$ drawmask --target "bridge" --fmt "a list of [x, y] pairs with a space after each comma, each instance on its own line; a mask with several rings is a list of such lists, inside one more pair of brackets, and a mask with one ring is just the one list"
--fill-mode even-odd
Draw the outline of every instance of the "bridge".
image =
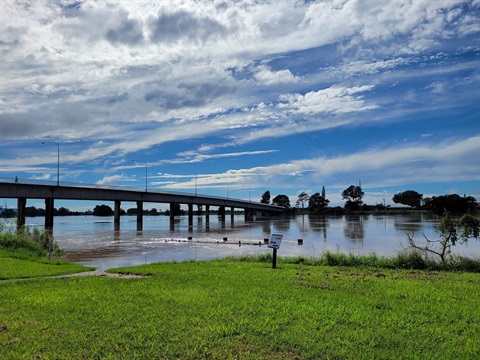
[[179, 204], [188, 205], [188, 219], [189, 227], [193, 227], [193, 205], [205, 206], [206, 221], [208, 225], [210, 210], [210, 206], [215, 206], [221, 209], [220, 215], [225, 222], [225, 208], [231, 208], [230, 214], [233, 223], [234, 209], [244, 209], [245, 219], [250, 219], [257, 210], [263, 213], [278, 214], [285, 212], [284, 207], [237, 199], [202, 195], [161, 191], [148, 191], [118, 187], [81, 184], [70, 185], [66, 184], [58, 185], [31, 183], [26, 183], [23, 179], [19, 182], [0, 179], [0, 198], [17, 198], [17, 226], [25, 225], [25, 212], [27, 199], [45, 199], [45, 229], [53, 228], [54, 208], [54, 200], [87, 200], [114, 201], [114, 222], [115, 230], [120, 229], [120, 222], [121, 202], [136, 202], [137, 208], [137, 230], [141, 231], [143, 227], [143, 202], [170, 204], [170, 221], [173, 225], [174, 217], [174, 205]]

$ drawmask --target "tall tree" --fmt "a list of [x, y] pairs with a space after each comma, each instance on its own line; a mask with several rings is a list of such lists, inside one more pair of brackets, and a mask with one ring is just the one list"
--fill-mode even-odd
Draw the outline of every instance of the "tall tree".
[[393, 196], [392, 200], [396, 203], [400, 203], [406, 205], [408, 205], [414, 207], [419, 207], [423, 198], [423, 194], [421, 194], [415, 191], [411, 190], [408, 190], [403, 192], [397, 193]]
[[355, 210], [359, 210], [363, 202], [362, 200], [364, 193], [362, 190], [361, 186], [357, 186], [351, 185], [341, 193], [344, 200], [347, 200], [345, 204], [345, 209], [348, 210], [354, 211]]
[[94, 208], [93, 213], [94, 216], [110, 216], [114, 215], [114, 212], [111, 207], [103, 204], [102, 205], [98, 205]]
[[270, 191], [268, 190], [266, 191], [265, 191], [261, 198], [260, 202], [264, 204], [269, 204], [270, 202], [271, 194], [270, 196]]
[[325, 211], [325, 210], [328, 206], [329, 202], [330, 201], [326, 199], [319, 193], [318, 192], [310, 196], [308, 207], [309, 212], [313, 214], [317, 213], [321, 213]]
[[288, 209], [290, 208], [290, 201], [287, 195], [278, 195], [272, 200], [272, 204], [284, 207]]
[[310, 196], [305, 192], [301, 192], [298, 196], [298, 198], [296, 202], [296, 207], [298, 207], [301, 205], [302, 210], [304, 209], [304, 205], [309, 201]]
[[325, 188], [326, 187], [322, 186], [322, 191], [321, 195], [325, 200], [326, 198], [326, 193]]

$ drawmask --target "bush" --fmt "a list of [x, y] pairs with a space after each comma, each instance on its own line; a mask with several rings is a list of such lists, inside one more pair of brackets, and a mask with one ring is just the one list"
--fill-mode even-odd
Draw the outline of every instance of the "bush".
[[36, 228], [35, 227], [31, 233], [27, 227], [19, 228], [16, 233], [8, 232], [0, 233], [0, 247], [9, 252], [22, 253], [25, 251], [32, 253], [39, 257], [44, 257], [51, 254], [58, 256], [62, 255], [64, 253], [59, 249], [58, 244], [54, 243], [51, 238], [47, 233]]
[[427, 262], [423, 256], [417, 251], [406, 251], [404, 252], [399, 252], [396, 257], [392, 258], [392, 264], [394, 268], [411, 269], [415, 269], [420, 270], [427, 269]]

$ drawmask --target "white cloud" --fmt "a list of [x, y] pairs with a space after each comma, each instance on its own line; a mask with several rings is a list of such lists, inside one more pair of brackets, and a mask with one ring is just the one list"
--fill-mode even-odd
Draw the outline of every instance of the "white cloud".
[[[360, 177], [364, 188], [372, 188], [394, 186], [410, 183], [416, 183], [452, 181], [462, 181], [474, 179], [480, 181], [480, 175], [477, 168], [472, 166], [471, 159], [478, 155], [478, 150], [480, 146], [480, 137], [476, 136], [464, 140], [424, 144], [417, 144], [413, 143], [389, 148], [379, 148], [347, 155], [342, 157], [305, 159], [301, 159], [269, 166], [255, 167], [248, 169], [240, 169], [226, 173], [203, 178], [202, 183], [211, 186], [228, 181], [231, 186], [244, 187], [247, 182], [254, 187], [274, 187], [280, 184], [294, 189], [298, 185], [296, 180], [300, 175], [302, 186], [311, 185], [315, 186], [330, 185], [340, 182], [339, 188], [349, 186], [347, 182], [356, 183]], [[170, 188], [192, 188], [191, 183], [171, 183]]]
[[294, 83], [300, 80], [292, 74], [288, 69], [277, 71], [273, 71], [266, 66], [259, 66], [255, 74], [254, 75], [257, 80], [267, 85], [279, 84], [288, 83]]
[[282, 95], [281, 99], [285, 101], [279, 107], [287, 107], [300, 114], [341, 113], [348, 113], [375, 109], [379, 106], [373, 104], [371, 105], [366, 104], [363, 98], [360, 94], [373, 89], [373, 85], [366, 85], [364, 86], [349, 88], [339, 86], [335, 86], [322, 90], [309, 92], [304, 95], [296, 94]]
[[104, 177], [100, 180], [95, 183], [98, 185], [113, 185], [121, 181], [127, 181], [129, 182], [134, 181], [136, 180], [132, 178], [123, 174], [119, 175], [115, 175], [107, 176]]

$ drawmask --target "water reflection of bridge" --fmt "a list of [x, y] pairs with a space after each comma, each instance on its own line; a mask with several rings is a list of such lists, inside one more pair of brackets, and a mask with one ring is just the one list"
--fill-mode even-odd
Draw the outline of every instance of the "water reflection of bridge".
[[210, 206], [218, 207], [219, 216], [225, 221], [225, 209], [230, 207], [230, 215], [233, 221], [234, 209], [243, 209], [246, 219], [251, 219], [256, 212], [279, 214], [285, 211], [283, 207], [244, 200], [193, 194], [158, 191], [143, 191], [117, 187], [108, 187], [83, 184], [79, 185], [51, 185], [27, 183], [19, 183], [0, 180], [0, 198], [17, 198], [17, 226], [25, 225], [25, 211], [27, 199], [45, 199], [45, 228], [53, 228], [54, 200], [87, 200], [114, 201], [114, 228], [119, 230], [120, 222], [121, 202], [137, 202], [137, 230], [141, 231], [143, 227], [143, 206], [144, 202], [153, 203], [170, 203], [170, 221], [174, 223], [175, 205], [182, 204], [187, 205], [188, 211], [189, 227], [193, 226], [193, 205], [205, 206], [206, 221], [208, 224], [210, 212]]

